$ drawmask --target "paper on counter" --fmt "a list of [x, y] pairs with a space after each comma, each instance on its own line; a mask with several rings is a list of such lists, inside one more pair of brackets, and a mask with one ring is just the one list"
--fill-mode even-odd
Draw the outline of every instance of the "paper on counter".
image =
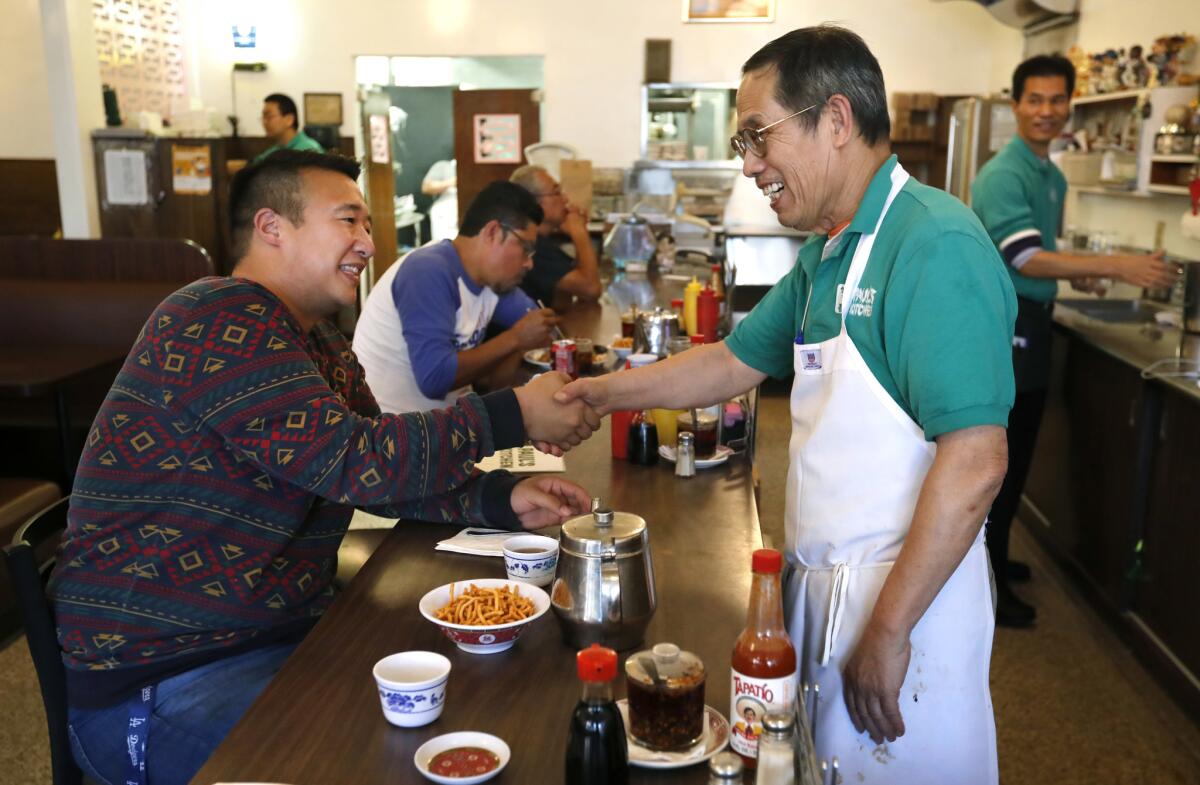
[[387, 518], [368, 513], [355, 508], [348, 530], [392, 529], [398, 521], [398, 518]]
[[505, 469], [515, 474], [528, 473], [560, 472], [565, 471], [565, 461], [563, 457], [554, 456], [540, 451], [530, 445], [500, 450], [476, 464], [481, 471], [491, 471], [497, 469]]
[[522, 533], [512, 531], [473, 527], [468, 527], [458, 532], [454, 537], [441, 541], [435, 546], [435, 550], [447, 551], [472, 555], [493, 556], [503, 556], [503, 547], [505, 540]]

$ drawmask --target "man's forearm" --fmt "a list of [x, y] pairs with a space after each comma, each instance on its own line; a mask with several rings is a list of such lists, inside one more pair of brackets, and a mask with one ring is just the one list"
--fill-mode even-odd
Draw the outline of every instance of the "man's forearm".
[[1043, 249], [1034, 254], [1018, 269], [1023, 275], [1034, 278], [1063, 279], [1094, 277], [1115, 277], [1114, 267], [1115, 257], [1092, 254], [1073, 254], [1050, 251]]
[[494, 369], [507, 357], [519, 349], [515, 335], [506, 331], [475, 348], [457, 352], [457, 364], [455, 376], [451, 389], [457, 389], [479, 379]]
[[950, 433], [938, 438], [937, 454], [922, 487], [908, 535], [878, 597], [870, 622], [888, 634], [907, 638], [961, 561], [975, 539], [1004, 478], [1007, 466], [1007, 448], [1004, 429], [998, 426], [980, 426]]
[[602, 289], [597, 256], [586, 231], [571, 237], [576, 253], [576, 268], [559, 280], [558, 289], [585, 299], [596, 300], [602, 295]]
[[727, 400], [755, 386], [766, 376], [738, 360], [723, 342], [695, 348], [639, 369], [611, 374], [605, 378], [608, 388], [608, 405], [605, 411], [640, 409], [655, 407], [682, 409], [709, 405]]

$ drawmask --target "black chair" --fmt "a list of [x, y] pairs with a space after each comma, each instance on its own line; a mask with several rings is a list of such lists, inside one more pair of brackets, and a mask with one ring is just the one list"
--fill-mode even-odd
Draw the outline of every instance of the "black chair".
[[45, 586], [55, 562], [53, 554], [39, 564], [38, 553], [57, 543], [66, 527], [69, 498], [64, 498], [38, 512], [16, 532], [12, 544], [4, 547], [4, 554], [17, 603], [24, 625], [27, 641], [39, 682], [48, 725], [52, 766], [53, 785], [80, 785], [85, 781], [73, 758], [67, 734], [68, 722], [65, 672], [57, 639], [53, 614], [45, 593]]

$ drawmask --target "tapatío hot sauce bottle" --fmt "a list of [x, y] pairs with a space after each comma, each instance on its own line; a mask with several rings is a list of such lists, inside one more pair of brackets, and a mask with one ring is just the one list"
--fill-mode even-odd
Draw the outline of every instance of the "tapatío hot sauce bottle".
[[573, 713], [570, 724], [565, 763], [565, 785], [627, 785], [629, 777], [626, 731], [618, 708], [613, 700], [612, 683], [617, 671], [617, 656], [614, 650], [595, 644], [577, 653], [577, 672], [583, 683], [582, 696]]
[[747, 768], [756, 768], [757, 740], [762, 731], [762, 722], [768, 712], [790, 712], [795, 691], [797, 661], [795, 650], [787, 633], [783, 611], [781, 580], [782, 554], [774, 549], [758, 549], [752, 555], [752, 577], [747, 624], [734, 645], [731, 666], [731, 748], [742, 757]]

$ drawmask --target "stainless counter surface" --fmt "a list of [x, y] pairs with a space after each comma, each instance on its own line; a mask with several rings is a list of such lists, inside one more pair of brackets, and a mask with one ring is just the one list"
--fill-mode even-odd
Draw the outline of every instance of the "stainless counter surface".
[[[1070, 301], [1061, 300], [1056, 303], [1053, 320], [1061, 328], [1141, 372], [1156, 362], [1179, 358], [1183, 330], [1151, 323], [1113, 323], [1090, 317], [1073, 307]], [[1157, 378], [1153, 380], [1183, 393], [1200, 403], [1200, 382], [1193, 378]], [[1200, 364], [1200, 355], [1189, 355]], [[1195, 336], [1197, 343], [1200, 346], [1200, 336]]]

